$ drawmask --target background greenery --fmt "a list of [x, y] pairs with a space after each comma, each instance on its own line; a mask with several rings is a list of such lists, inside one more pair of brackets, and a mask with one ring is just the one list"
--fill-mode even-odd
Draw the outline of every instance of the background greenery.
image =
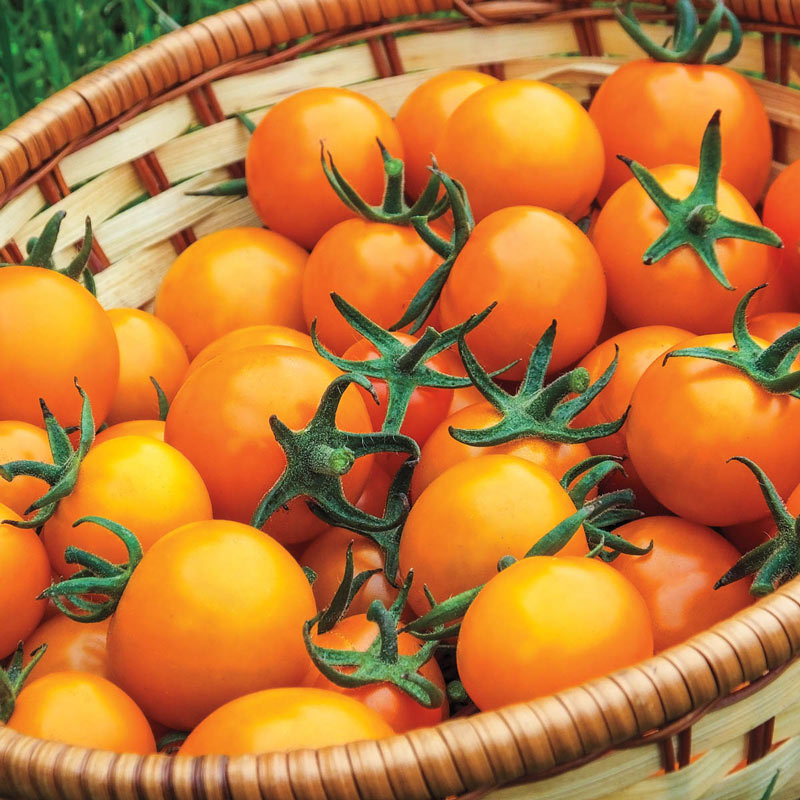
[[244, 0], [0, 0], [0, 129], [46, 97], [81, 76], [177, 27], [237, 4]]

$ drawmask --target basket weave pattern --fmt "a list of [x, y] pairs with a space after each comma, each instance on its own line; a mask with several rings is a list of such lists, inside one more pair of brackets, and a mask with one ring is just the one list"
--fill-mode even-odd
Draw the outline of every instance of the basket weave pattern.
[[[547, 0], [487, 0], [469, 5], [458, 0], [257, 0], [169, 35], [70, 86], [0, 133], [0, 260], [21, 260], [25, 244], [56, 208], [68, 211], [55, 259], [62, 266], [80, 244], [84, 216], [91, 212], [96, 238], [92, 259], [101, 300], [106, 307], [147, 306], [175, 255], [204, 234], [233, 225], [260, 225], [248, 199], [188, 196], [186, 192], [242, 175], [248, 135], [234, 114], [245, 111], [257, 123], [269, 106], [295, 91], [317, 85], [346, 86], [371, 97], [393, 114], [407, 94], [431, 75], [452, 67], [477, 67], [498, 77], [528, 77], [553, 81], [582, 101], [618, 64], [639, 54], [604, 9]], [[757, 799], [778, 769], [781, 774], [772, 800], [797, 800], [800, 788], [800, 578], [727, 622], [643, 663], [549, 697], [497, 711], [474, 715], [381, 741], [255, 757], [168, 758], [110, 754], [26, 738], [0, 725], [0, 798], [123, 800], [409, 800], [446, 797], [563, 800], [712, 800]], [[732, 0], [729, 4], [750, 32], [732, 67], [765, 74], [767, 80], [753, 80], [774, 124], [776, 170], [800, 156], [800, 94], [786, 85], [800, 80], [800, 55], [789, 38], [800, 33], [800, 3], [793, 0]], [[460, 18], [433, 13], [458, 10]]]

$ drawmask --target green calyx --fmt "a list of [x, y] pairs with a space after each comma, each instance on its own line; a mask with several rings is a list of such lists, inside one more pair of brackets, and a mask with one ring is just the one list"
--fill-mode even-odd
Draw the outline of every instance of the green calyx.
[[783, 242], [774, 232], [762, 226], [745, 223], [721, 215], [717, 207], [717, 197], [722, 158], [720, 127], [720, 111], [716, 111], [706, 128], [701, 145], [697, 181], [690, 194], [683, 201], [670, 196], [643, 165], [622, 155], [617, 156], [631, 169], [634, 176], [667, 220], [667, 229], [648, 247], [643, 256], [643, 264], [654, 264], [679, 247], [686, 246], [692, 248], [720, 285], [729, 290], [734, 289], [724, 273], [717, 257], [715, 246], [716, 240], [729, 238], [740, 239], [780, 248]]
[[418, 341], [410, 346], [404, 344], [389, 332], [372, 321], [338, 295], [332, 292], [331, 297], [336, 308], [352, 328], [376, 347], [380, 355], [377, 359], [358, 361], [345, 359], [332, 353], [319, 341], [316, 330], [316, 321], [312, 322], [310, 334], [315, 348], [319, 354], [344, 371], [371, 379], [379, 379], [387, 384], [389, 392], [388, 402], [382, 430], [389, 433], [399, 433], [413, 392], [420, 387], [451, 389], [470, 386], [470, 378], [447, 375], [427, 366], [425, 362], [434, 356], [450, 347], [465, 333], [473, 329], [485, 319], [494, 306], [488, 308], [461, 324], [441, 333], [429, 326]]
[[41, 658], [47, 650], [47, 644], [43, 644], [31, 653], [31, 658], [28, 664], [23, 666], [24, 654], [23, 643], [19, 642], [7, 669], [0, 668], [0, 721], [4, 724], [8, 722], [14, 711], [16, 700], [26, 680]]
[[321, 162], [324, 173], [331, 187], [344, 204], [357, 215], [368, 221], [399, 225], [410, 225], [415, 217], [435, 219], [445, 214], [450, 204], [446, 196], [439, 200], [441, 180], [437, 173], [433, 172], [424, 190], [414, 204], [409, 207], [404, 201], [404, 162], [391, 156], [380, 140], [376, 140], [381, 152], [385, 176], [384, 194], [380, 205], [376, 206], [369, 205], [339, 171], [330, 152], [325, 150], [324, 142], [321, 142]]
[[734, 566], [716, 582], [714, 589], [720, 588], [750, 575], [755, 575], [749, 592], [756, 597], [766, 596], [783, 584], [800, 574], [800, 519], [792, 516], [771, 481], [760, 467], [748, 458], [738, 456], [728, 460], [741, 462], [751, 471], [758, 481], [760, 489], [779, 532], [775, 537], [760, 545], [741, 557]]
[[150, 376], [150, 380], [156, 392], [158, 405], [159, 421], [165, 421], [170, 407], [169, 401], [164, 391], [154, 376]]
[[[712, 11], [703, 25], [699, 27], [698, 16], [691, 0], [677, 0], [674, 7], [676, 18], [673, 34], [664, 45], [660, 45], [649, 38], [642, 29], [633, 11], [631, 2], [625, 3], [624, 10], [617, 4], [614, 8], [615, 18], [632, 39], [655, 61], [674, 63], [722, 65], [730, 61], [738, 54], [742, 43], [742, 29], [736, 17], [724, 4], [723, 0], [716, 0]], [[728, 20], [731, 36], [730, 43], [725, 49], [717, 53], [709, 55], [709, 51], [720, 30], [723, 20]]]
[[[42, 592], [38, 599], [51, 598], [58, 609], [71, 619], [80, 622], [98, 622], [112, 616], [133, 573], [143, 557], [142, 548], [136, 536], [126, 527], [101, 517], [88, 516], [73, 522], [73, 527], [88, 523], [99, 525], [118, 537], [126, 547], [128, 558], [126, 563], [117, 565], [91, 553], [69, 545], [65, 551], [65, 561], [69, 564], [76, 564], [83, 568], [70, 578], [49, 587]], [[101, 595], [103, 600], [88, 600], [85, 595]], [[64, 603], [68, 600], [72, 608]]]
[[[377, 624], [378, 635], [366, 651], [341, 650], [321, 647], [313, 641], [312, 632], [315, 626], [325, 619], [330, 609], [305, 622], [303, 633], [307, 650], [312, 660], [321, 673], [333, 683], [346, 688], [356, 688], [377, 683], [390, 683], [403, 691], [424, 707], [433, 708], [441, 706], [444, 701], [444, 694], [439, 687], [418, 672], [432, 658], [438, 646], [438, 641], [430, 641], [423, 644], [416, 653], [409, 655], [399, 654], [398, 635], [402, 632], [399, 626], [413, 578], [413, 571], [409, 573], [396, 599], [388, 609], [378, 600], [373, 601], [367, 612], [367, 619]], [[340, 586], [337, 596], [351, 595], [352, 588]], [[353, 580], [352, 561], [348, 577]], [[342, 585], [347, 582], [348, 576], [346, 572]], [[331, 630], [329, 618], [326, 629]]]
[[285, 470], [273, 487], [262, 498], [251, 519], [251, 525], [261, 530], [271, 515], [297, 497], [307, 497], [312, 511], [331, 524], [367, 532], [385, 531], [398, 525], [401, 518], [381, 518], [363, 511], [349, 502], [343, 492], [341, 476], [349, 471], [356, 459], [366, 455], [382, 452], [407, 453], [415, 463], [419, 456], [419, 447], [413, 439], [398, 433], [354, 433], [342, 431], [336, 426], [335, 417], [343, 395], [350, 384], [357, 384], [371, 393], [378, 402], [370, 381], [357, 373], [337, 377], [325, 390], [316, 413], [304, 429], [294, 432], [274, 415], [269, 420], [274, 436], [286, 455], [287, 463]]
[[793, 364], [800, 350], [800, 326], [787, 332], [766, 348], [762, 347], [750, 334], [746, 321], [747, 308], [753, 296], [767, 285], [763, 284], [747, 292], [738, 303], [733, 319], [733, 336], [736, 347], [733, 351], [709, 347], [689, 347], [666, 353], [664, 363], [670, 358], [689, 357], [709, 359], [738, 369], [765, 390], [773, 394], [789, 394], [800, 399], [800, 370], [792, 371]]
[[37, 512], [30, 520], [8, 521], [4, 523], [21, 528], [39, 528], [52, 517], [61, 501], [73, 491], [78, 478], [80, 465], [94, 442], [94, 424], [89, 397], [75, 379], [75, 385], [82, 399], [80, 438], [77, 450], [73, 448], [67, 430], [59, 424], [42, 399], [40, 403], [53, 460], [53, 464], [25, 460], [13, 461], [0, 465], [0, 477], [8, 482], [21, 475], [36, 477], [46, 482], [51, 488], [24, 511], [25, 515]]
[[[67, 267], [60, 269], [56, 268], [53, 258], [53, 254], [63, 220], [66, 215], [65, 211], [57, 211], [46, 224], [39, 237], [31, 238], [27, 244], [27, 257], [21, 265], [38, 267], [54, 271], [80, 283], [92, 294], [96, 295], [96, 287], [93, 275], [88, 265], [93, 243], [92, 227], [90, 218], [86, 216], [84, 238], [80, 250]], [[14, 265], [10, 263], [0, 263], [0, 268]]]
[[[465, 323], [464, 332], [459, 336], [458, 345], [463, 364], [473, 384], [501, 415], [502, 419], [494, 425], [480, 430], [449, 428], [452, 438], [466, 445], [482, 447], [497, 445], [525, 437], [534, 437], [551, 441], [569, 443], [584, 442], [616, 433], [624, 424], [627, 413], [615, 421], [581, 428], [571, 428], [570, 424], [608, 384], [617, 367], [618, 353], [597, 381], [591, 384], [588, 370], [579, 366], [545, 385], [545, 378], [551, 358], [556, 332], [555, 319], [542, 336], [531, 354], [525, 376], [517, 393], [512, 395], [497, 385], [479, 363], [466, 343], [465, 334], [470, 328]], [[578, 394], [574, 399], [567, 399], [571, 394]]]
[[429, 226], [430, 217], [422, 216], [412, 217], [411, 222], [418, 234], [443, 261], [426, 280], [412, 299], [400, 320], [392, 326], [390, 330], [400, 330], [410, 325], [410, 332], [415, 333], [420, 330], [436, 305], [455, 262], [470, 236], [475, 224], [464, 187], [434, 166], [431, 171], [441, 182], [444, 187], [448, 204], [453, 216], [454, 228], [450, 240], [443, 239]]

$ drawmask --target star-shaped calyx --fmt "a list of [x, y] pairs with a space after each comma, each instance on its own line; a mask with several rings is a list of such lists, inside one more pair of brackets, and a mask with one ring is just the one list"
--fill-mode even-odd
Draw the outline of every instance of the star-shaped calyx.
[[23, 643], [19, 642], [7, 669], [0, 668], [0, 723], [7, 723], [14, 711], [16, 700], [25, 682], [46, 651], [48, 644], [42, 644], [32, 653], [28, 664], [24, 665], [24, 654]]

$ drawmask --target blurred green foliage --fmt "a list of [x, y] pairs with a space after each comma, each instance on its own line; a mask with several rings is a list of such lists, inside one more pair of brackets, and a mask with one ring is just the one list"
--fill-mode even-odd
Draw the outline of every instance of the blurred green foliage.
[[235, 5], [244, 0], [113, 0], [0, 0], [0, 129], [49, 95], [89, 72], [141, 46], [174, 28]]

